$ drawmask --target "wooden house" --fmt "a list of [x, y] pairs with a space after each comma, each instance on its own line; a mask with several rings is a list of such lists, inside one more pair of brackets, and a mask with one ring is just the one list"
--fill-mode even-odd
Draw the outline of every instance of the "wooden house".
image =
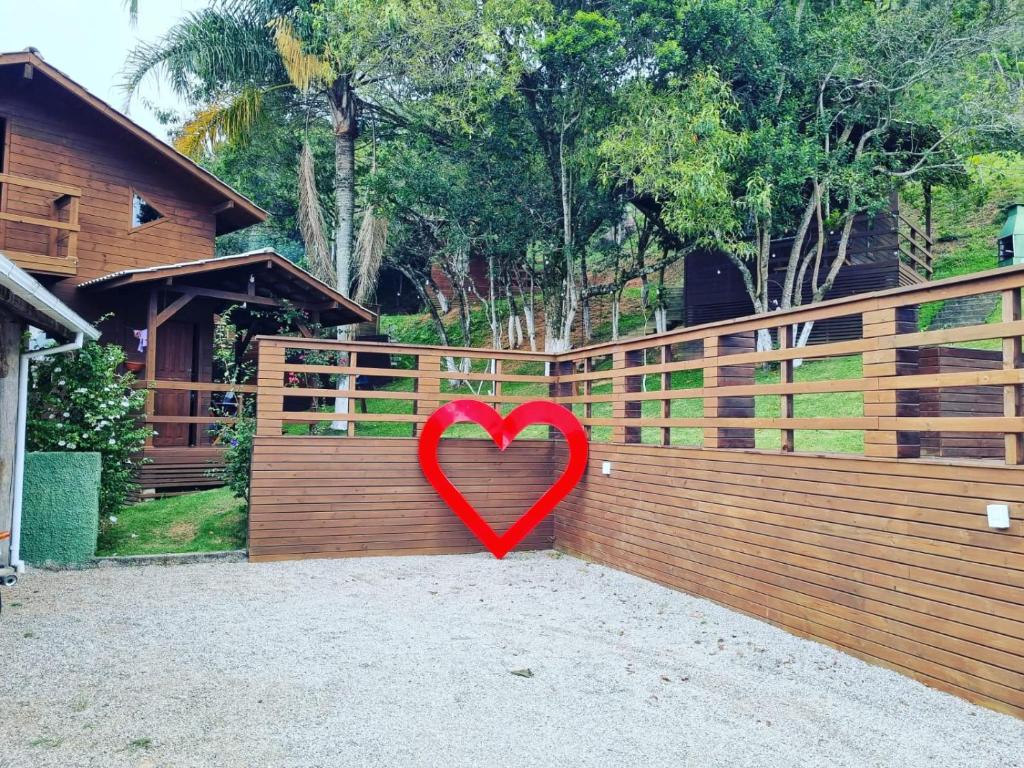
[[[900, 212], [898, 199], [894, 195], [889, 210], [873, 214], [860, 214], [855, 218], [845, 262], [825, 299], [832, 299], [919, 283], [929, 279], [932, 269], [932, 240], [928, 232], [920, 230]], [[693, 253], [685, 259], [683, 306], [686, 326], [700, 325], [753, 314], [753, 305], [746, 291], [740, 272], [725, 254], [709, 251]], [[793, 238], [781, 238], [771, 242], [768, 275], [768, 298], [771, 308], [778, 307]], [[859, 338], [861, 330], [859, 317], [839, 317], [814, 325], [811, 342], [837, 341]], [[837, 257], [840, 233], [832, 232], [825, 243], [821, 269], [826, 272]], [[802, 289], [804, 302], [809, 302], [812, 294], [810, 269]], [[809, 252], [816, 248], [815, 238], [809, 237], [805, 247]]]
[[267, 212], [117, 111], [31, 51], [0, 54], [0, 250], [86, 319], [99, 322], [105, 340], [123, 345], [141, 386], [150, 390], [145, 417], [159, 432], [147, 448], [143, 487], [157, 489], [213, 484], [208, 471], [223, 453], [213, 442], [209, 427], [222, 415], [212, 411], [218, 399], [227, 392], [235, 399], [249, 388], [214, 383], [213, 338], [215, 317], [231, 306], [278, 307], [288, 304], [306, 310], [313, 320], [328, 326], [373, 321], [373, 314], [270, 250], [215, 258], [215, 238], [265, 220]]

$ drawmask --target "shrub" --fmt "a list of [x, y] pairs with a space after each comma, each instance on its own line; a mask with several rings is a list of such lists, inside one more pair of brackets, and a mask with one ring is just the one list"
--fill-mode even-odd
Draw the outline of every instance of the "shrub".
[[141, 452], [151, 429], [138, 424], [137, 415], [144, 407], [146, 391], [131, 389], [136, 378], [131, 374], [120, 374], [117, 369], [124, 362], [124, 351], [118, 346], [87, 342], [81, 350], [38, 360], [33, 363], [30, 384], [27, 430], [27, 448], [34, 451], [99, 452], [102, 463], [100, 498], [100, 518], [118, 513], [135, 487]]
[[233, 492], [236, 497], [248, 500], [253, 437], [256, 429], [256, 421], [251, 413], [240, 414], [235, 424], [224, 426], [219, 433], [221, 438], [228, 446], [225, 455], [225, 465], [221, 476], [225, 483]]

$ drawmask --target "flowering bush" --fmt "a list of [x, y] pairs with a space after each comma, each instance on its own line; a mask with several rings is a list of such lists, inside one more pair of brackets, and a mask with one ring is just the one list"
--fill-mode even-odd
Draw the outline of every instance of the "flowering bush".
[[121, 347], [88, 342], [80, 351], [44, 358], [33, 363], [30, 384], [27, 432], [28, 450], [99, 452], [102, 458], [100, 511], [103, 518], [117, 513], [133, 490], [141, 452], [151, 429], [138, 424], [136, 415], [143, 410], [146, 391], [131, 389], [135, 376], [116, 372], [125, 358]]

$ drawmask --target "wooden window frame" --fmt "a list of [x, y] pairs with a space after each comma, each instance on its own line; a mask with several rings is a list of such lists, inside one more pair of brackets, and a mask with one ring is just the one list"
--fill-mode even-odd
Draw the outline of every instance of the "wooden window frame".
[[[133, 235], [147, 230], [170, 220], [170, 216], [150, 202], [151, 196], [145, 195], [134, 186], [129, 186], [128, 217], [128, 234]], [[134, 199], [137, 196], [160, 213], [160, 218], [143, 224], [138, 226], [134, 226]]]

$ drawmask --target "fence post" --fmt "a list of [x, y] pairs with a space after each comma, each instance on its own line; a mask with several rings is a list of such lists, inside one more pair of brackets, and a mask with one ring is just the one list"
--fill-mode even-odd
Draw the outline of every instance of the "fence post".
[[[550, 382], [548, 386], [549, 397], [553, 399], [574, 396], [577, 385], [573, 382], [561, 382], [562, 375], [572, 375], [575, 371], [576, 364], [575, 360], [557, 360], [550, 362], [548, 368]], [[548, 439], [553, 440], [561, 438], [561, 433], [557, 428], [548, 427]], [[573, 407], [571, 403], [565, 403], [561, 406], [571, 411]]]
[[[422, 375], [415, 379], [414, 386], [417, 397], [413, 397], [413, 413], [428, 418], [440, 405], [441, 373], [441, 357], [435, 354], [419, 354], [417, 358], [417, 370]], [[419, 423], [412, 422], [412, 436], [417, 436], [419, 429]], [[423, 376], [424, 371], [430, 375]]]
[[[757, 348], [753, 331], [735, 334], [708, 337], [704, 341], [704, 378], [703, 385], [706, 390], [714, 390], [715, 394], [704, 397], [704, 419], [733, 418], [753, 418], [755, 408], [754, 396], [726, 396], [722, 390], [730, 386], [754, 384], [754, 364], [727, 365], [722, 363], [722, 359], [731, 355], [753, 352]], [[704, 448], [751, 449], [755, 447], [755, 433], [753, 428], [709, 426], [704, 428]]]
[[285, 356], [285, 348], [266, 342], [259, 342], [257, 383], [258, 393], [256, 404], [257, 419], [256, 436], [280, 436], [282, 432], [282, 417], [284, 396], [283, 387]]
[[[1002, 366], [1004, 370], [1016, 370], [1024, 366], [1024, 357], [1020, 335], [1002, 340]], [[1021, 385], [1010, 384], [1003, 387], [1004, 417], [1011, 418], [1024, 416], [1024, 399]], [[1002, 292], [1002, 322], [1014, 322], [1022, 319], [1022, 308], [1021, 289], [1015, 288]], [[1005, 437], [1005, 459], [1007, 464], [1018, 465], [1024, 463], [1024, 435], [1020, 432], [1006, 432]]]
[[[661, 418], [666, 419], [670, 419], [672, 402], [668, 395], [672, 387], [672, 372], [663, 372], [661, 375], [661, 390], [666, 395], [665, 399], [661, 400]], [[661, 347], [660, 361], [664, 366], [672, 362], [672, 345], [668, 344]], [[661, 445], [666, 446], [671, 445], [671, 427], [663, 427], [661, 430]]]
[[[793, 326], [788, 323], [778, 328], [779, 349], [783, 350], [791, 348], [793, 344]], [[793, 404], [793, 395], [789, 393], [781, 394], [780, 413], [780, 419], [792, 419], [794, 415]], [[793, 359], [785, 359], [780, 361], [780, 384], [793, 384]], [[794, 452], [794, 430], [783, 428], [781, 432], [781, 451], [786, 452]]]
[[[345, 433], [347, 437], [356, 437], [356, 421], [350, 418], [359, 412], [359, 404], [363, 404], [363, 412], [366, 413], [365, 401], [360, 400], [349, 397], [349, 419], [347, 420]], [[355, 392], [358, 388], [358, 375], [354, 373], [347, 376], [348, 389]], [[351, 368], [358, 368], [358, 352], [349, 352], [348, 365]]]
[[[878, 417], [879, 428], [864, 430], [864, 456], [884, 458], [916, 458], [920, 456], [921, 432], [885, 429], [886, 421], [897, 418], [917, 418], [920, 413], [920, 394], [918, 390], [899, 390], [888, 387], [893, 376], [918, 374], [920, 351], [915, 347], [892, 349], [881, 345], [874, 350], [862, 353], [863, 379], [878, 379], [878, 389], [864, 392], [864, 417]], [[908, 306], [863, 312], [863, 338], [880, 340], [918, 331], [917, 306]]]
[[626, 384], [623, 372], [626, 367], [626, 352], [616, 348], [612, 354], [611, 382], [612, 386], [612, 414], [613, 424], [611, 438], [611, 442], [617, 444], [625, 442], [625, 419], [626, 405], [624, 397], [626, 390]]
[[643, 365], [643, 350], [632, 350], [630, 351], [616, 351], [613, 355], [613, 371], [619, 374], [613, 380], [613, 392], [615, 396], [613, 404], [613, 417], [615, 421], [612, 438], [617, 443], [637, 444], [641, 442], [641, 431], [639, 427], [627, 426], [628, 420], [641, 418], [642, 401], [629, 401], [625, 399], [626, 394], [641, 392], [643, 377], [639, 375], [629, 376], [624, 375], [625, 369]]

